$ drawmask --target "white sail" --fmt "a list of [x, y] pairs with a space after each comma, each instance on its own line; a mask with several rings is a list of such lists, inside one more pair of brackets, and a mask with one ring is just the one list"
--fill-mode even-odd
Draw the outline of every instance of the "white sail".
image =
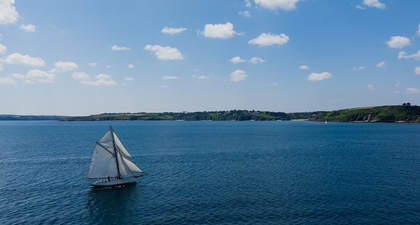
[[130, 176], [136, 173], [141, 173], [142, 171], [133, 163], [128, 159], [132, 157], [131, 156], [111, 128], [97, 143], [96, 143], [87, 175], [86, 176], [87, 179], [105, 179], [109, 177], [113, 177], [118, 178]]

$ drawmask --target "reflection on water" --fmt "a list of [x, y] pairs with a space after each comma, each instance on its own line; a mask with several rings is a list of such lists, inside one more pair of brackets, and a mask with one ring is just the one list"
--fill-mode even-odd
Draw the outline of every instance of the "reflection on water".
[[133, 218], [130, 218], [129, 214], [136, 208], [135, 206], [139, 200], [139, 192], [141, 188], [140, 185], [130, 184], [132, 185], [118, 186], [106, 188], [91, 188], [86, 196], [86, 202], [88, 209], [91, 223], [104, 224], [130, 224]]

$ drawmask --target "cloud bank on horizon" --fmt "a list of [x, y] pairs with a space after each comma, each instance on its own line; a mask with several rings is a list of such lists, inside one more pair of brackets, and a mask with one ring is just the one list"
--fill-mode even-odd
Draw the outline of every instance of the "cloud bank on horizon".
[[[0, 0], [0, 80], [1, 98], [0, 113], [32, 114], [90, 114], [107, 111], [184, 111], [217, 110], [239, 108], [279, 111], [297, 111], [326, 110], [376, 104], [396, 104], [409, 101], [416, 102], [420, 91], [420, 52], [418, 48], [420, 37], [420, 18], [415, 9], [420, 6], [420, 1], [392, 2], [388, 0], [363, 0], [328, 3], [320, 1], [286, 0], [241, 0], [215, 3], [208, 1], [164, 4], [160, 1], [145, 3], [132, 0], [117, 5], [102, 3], [98, 10], [93, 10], [95, 3], [76, 0], [71, 2], [46, 4], [11, 0]], [[107, 96], [117, 102], [115, 106], [104, 105], [105, 99], [98, 96]], [[400, 11], [407, 13], [405, 17], [397, 16]], [[32, 13], [35, 8], [42, 11], [36, 14]], [[41, 10], [56, 12], [48, 14]], [[161, 12], [166, 12], [165, 16], [159, 16]]]

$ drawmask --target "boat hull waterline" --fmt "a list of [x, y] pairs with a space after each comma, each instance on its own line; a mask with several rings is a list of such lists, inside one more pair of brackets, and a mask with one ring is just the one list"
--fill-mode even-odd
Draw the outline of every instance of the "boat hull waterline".
[[127, 184], [132, 184], [137, 182], [137, 179], [134, 177], [130, 177], [132, 178], [120, 179], [113, 180], [107, 181], [109, 180], [99, 181], [95, 182], [91, 184], [92, 186], [97, 187], [106, 187], [117, 186]]

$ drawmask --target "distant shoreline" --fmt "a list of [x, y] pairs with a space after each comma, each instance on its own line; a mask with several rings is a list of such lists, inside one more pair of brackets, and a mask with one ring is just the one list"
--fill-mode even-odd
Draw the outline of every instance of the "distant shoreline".
[[141, 112], [137, 113], [106, 113], [87, 116], [48, 116], [42, 115], [38, 116], [32, 115], [0, 115], [0, 121], [17, 121], [40, 120], [73, 121], [302, 121], [325, 122], [368, 122], [372, 123], [376, 122], [399, 123], [420, 123], [420, 106], [402, 105], [396, 106], [362, 107], [330, 111], [298, 112], [290, 113], [265, 111], [247, 110], [208, 111], [196, 112], [174, 112], [152, 113]]

